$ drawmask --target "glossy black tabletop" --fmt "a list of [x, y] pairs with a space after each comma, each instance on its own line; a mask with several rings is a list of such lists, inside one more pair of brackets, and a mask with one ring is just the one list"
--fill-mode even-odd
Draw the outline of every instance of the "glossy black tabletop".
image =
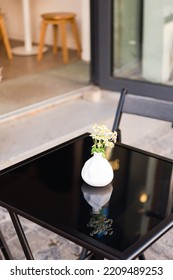
[[[27, 160], [10, 168], [0, 171], [0, 205], [17, 213], [91, 250], [101, 255], [111, 259], [126, 259], [135, 257], [173, 225], [173, 205], [172, 192], [173, 188], [172, 175], [172, 171], [173, 161], [121, 144], [116, 144], [109, 155], [109, 160], [114, 170], [114, 178], [111, 184], [101, 188], [88, 186], [82, 181], [81, 174], [81, 170], [85, 161], [91, 157], [90, 152], [92, 143], [92, 139], [86, 134], [65, 143]], [[92, 213], [91, 201], [93, 197], [104, 203], [104, 195], [106, 199], [99, 214]]]

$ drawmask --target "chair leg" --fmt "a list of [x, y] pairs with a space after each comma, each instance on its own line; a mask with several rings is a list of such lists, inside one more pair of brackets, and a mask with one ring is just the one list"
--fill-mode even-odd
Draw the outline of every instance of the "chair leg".
[[47, 25], [47, 24], [43, 19], [41, 26], [41, 30], [39, 44], [38, 48], [37, 61], [41, 61], [42, 59], [43, 52], [43, 48], [45, 36]]
[[86, 248], [82, 248], [81, 254], [80, 254], [79, 258], [80, 260], [84, 260], [86, 258], [88, 251]]
[[78, 56], [81, 57], [81, 46], [79, 38], [78, 30], [77, 25], [75, 20], [74, 18], [71, 22], [72, 30], [73, 34], [77, 49]]
[[0, 248], [3, 254], [3, 255], [6, 260], [12, 260], [13, 258], [7, 244], [3, 235], [0, 229]]
[[53, 26], [53, 54], [56, 55], [57, 55], [58, 51], [57, 43], [58, 37], [58, 26], [59, 25], [55, 24]]
[[2, 36], [2, 39], [4, 43], [7, 54], [9, 60], [12, 60], [13, 56], [12, 54], [10, 45], [7, 34], [5, 27], [4, 21], [2, 17], [0, 19], [0, 28]]
[[93, 252], [89, 252], [86, 248], [82, 248], [81, 255], [80, 253], [79, 260], [89, 260], [94, 259], [95, 254]]
[[61, 38], [62, 44], [62, 51], [63, 59], [64, 63], [68, 63], [69, 58], [68, 57], [68, 52], [66, 40], [66, 21], [62, 20], [60, 23]]

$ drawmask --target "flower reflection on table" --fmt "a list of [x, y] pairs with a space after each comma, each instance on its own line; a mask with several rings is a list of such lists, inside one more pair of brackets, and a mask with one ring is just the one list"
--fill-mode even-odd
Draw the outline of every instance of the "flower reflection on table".
[[113, 188], [112, 184], [107, 184], [109, 185], [100, 188], [96, 187], [96, 188], [85, 183], [83, 183], [81, 187], [82, 192], [85, 199], [92, 208], [91, 215], [91, 217], [88, 223], [87, 222], [87, 227], [91, 228], [90, 236], [94, 236], [95, 235], [100, 236], [105, 235], [109, 235], [113, 234], [112, 223], [113, 225], [113, 220], [109, 218], [108, 217], [108, 203], [110, 199], [113, 189]]

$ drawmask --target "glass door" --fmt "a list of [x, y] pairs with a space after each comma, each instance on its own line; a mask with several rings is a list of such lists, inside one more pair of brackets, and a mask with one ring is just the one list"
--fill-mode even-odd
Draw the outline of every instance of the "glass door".
[[114, 2], [114, 6], [113, 35], [114, 39], [113, 43], [114, 49], [113, 48], [114, 72], [115, 77], [132, 77], [140, 71], [141, 51], [141, 22], [142, 18], [141, 13], [142, 1], [138, 0], [132, 0], [128, 1], [116, 0]]
[[173, 9], [173, 0], [115, 0], [91, 0], [91, 44], [91, 67], [92, 81], [102, 88], [118, 91], [126, 87], [130, 93], [160, 98], [166, 100], [173, 100]]
[[160, 0], [155, 0], [151, 1], [147, 0], [114, 0], [113, 3], [114, 10], [113, 11], [113, 45], [114, 67], [113, 72], [115, 77], [120, 77], [156, 83], [161, 83], [169, 85], [173, 85], [173, 77], [172, 73], [173, 67], [173, 1], [167, 0], [164, 1]]

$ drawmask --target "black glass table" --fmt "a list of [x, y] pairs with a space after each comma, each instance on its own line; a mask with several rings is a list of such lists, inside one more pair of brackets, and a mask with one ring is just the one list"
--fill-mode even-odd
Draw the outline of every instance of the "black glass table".
[[148, 247], [168, 231], [173, 225], [173, 178], [172, 173], [173, 161], [126, 145], [117, 143], [114, 148], [108, 154], [109, 159], [114, 171], [114, 178], [110, 185], [101, 188], [89, 186], [82, 181], [81, 174], [81, 169], [86, 160], [91, 157], [90, 153], [92, 140], [87, 133], [24, 161], [11, 167], [5, 169], [0, 172], [0, 206], [5, 207], [9, 212], [27, 259], [32, 259], [33, 256], [18, 217], [20, 215], [78, 244], [88, 251], [93, 253], [101, 258], [116, 259], [133, 259], [140, 256]]

